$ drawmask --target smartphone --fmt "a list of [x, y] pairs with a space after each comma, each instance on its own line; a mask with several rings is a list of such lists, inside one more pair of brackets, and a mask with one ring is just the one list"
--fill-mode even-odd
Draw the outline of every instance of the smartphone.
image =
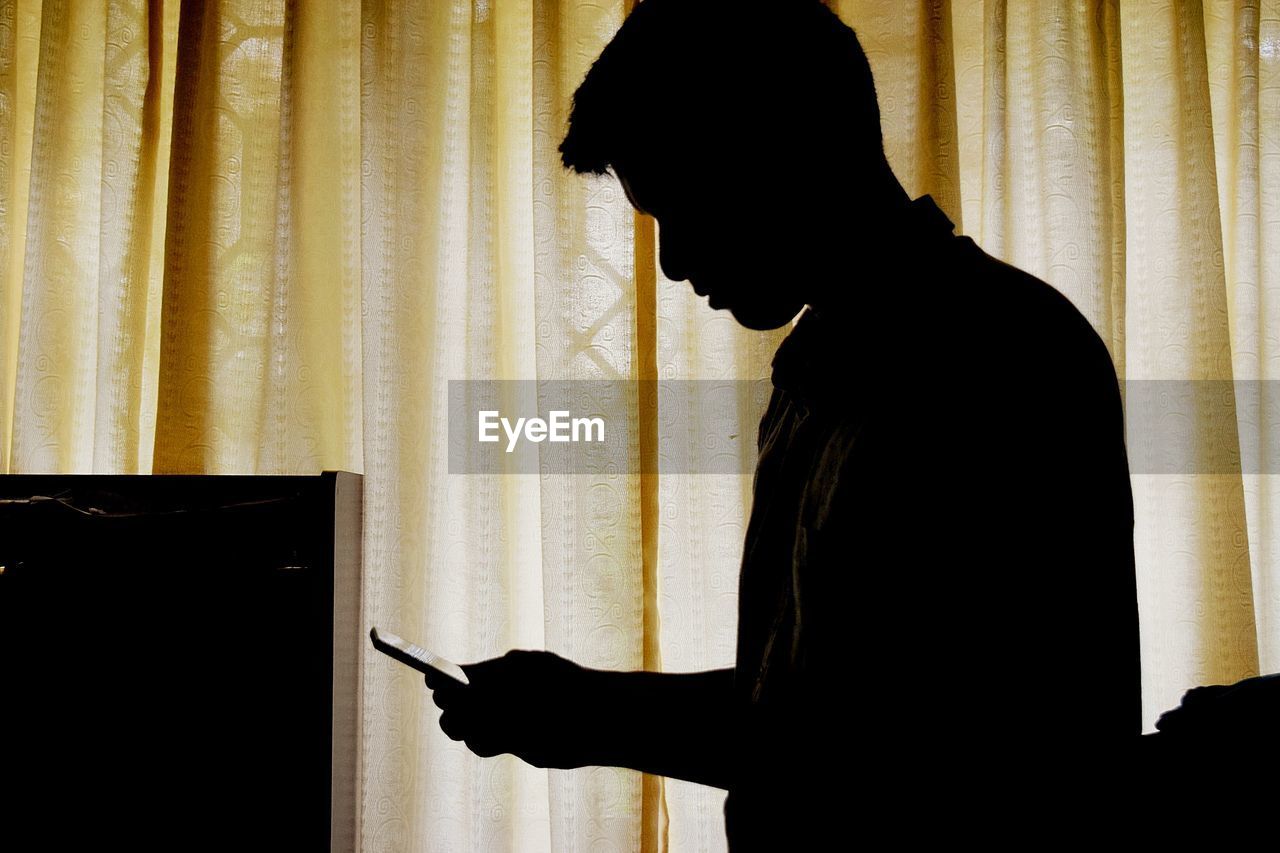
[[424, 673], [435, 673], [456, 681], [463, 685], [469, 685], [469, 680], [461, 667], [430, 652], [390, 632], [381, 632], [374, 626], [370, 632], [371, 640], [375, 648], [398, 661]]

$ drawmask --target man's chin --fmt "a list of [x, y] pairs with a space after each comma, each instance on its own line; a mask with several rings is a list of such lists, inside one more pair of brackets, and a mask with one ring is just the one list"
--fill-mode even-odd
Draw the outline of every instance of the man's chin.
[[804, 307], [804, 303], [791, 303], [791, 304], [767, 306], [747, 305], [729, 305], [728, 309], [738, 323], [746, 328], [759, 331], [765, 331], [779, 328], [790, 323]]

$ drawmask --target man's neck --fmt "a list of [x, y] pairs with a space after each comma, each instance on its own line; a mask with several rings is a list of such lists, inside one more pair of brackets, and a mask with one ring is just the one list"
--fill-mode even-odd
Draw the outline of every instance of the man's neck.
[[905, 191], [873, 207], [864, 208], [847, 221], [844, 240], [830, 239], [833, 255], [819, 268], [826, 271], [815, 276], [815, 290], [808, 302], [816, 316], [838, 316], [843, 320], [869, 319], [889, 309], [889, 302], [901, 296], [892, 285], [910, 261], [916, 235], [914, 222], [909, 215], [911, 201]]

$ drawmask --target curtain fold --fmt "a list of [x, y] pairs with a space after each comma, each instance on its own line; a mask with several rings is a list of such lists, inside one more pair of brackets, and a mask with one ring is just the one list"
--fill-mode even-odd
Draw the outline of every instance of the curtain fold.
[[18, 4], [11, 2], [0, 7], [0, 92], [0, 154], [4, 155], [0, 168], [0, 269], [0, 471], [16, 470], [12, 456], [16, 378], [19, 361], [18, 338], [22, 300], [22, 288], [31, 168], [31, 143], [34, 133], [34, 109], [40, 40], [41, 12], [39, 4]]
[[[295, 473], [341, 468], [365, 474], [365, 617], [465, 663], [519, 648], [547, 648], [595, 668], [689, 671], [733, 664], [738, 564], [751, 492], [751, 476], [638, 474], [675, 436], [737, 412], [736, 451], [750, 463], [760, 408], [735, 380], [764, 379], [784, 330], [750, 333], [661, 275], [654, 222], [635, 215], [615, 181], [565, 173], [557, 156], [572, 92], [635, 0], [332, 0], [43, 0], [0, 0], [0, 472]], [[1280, 486], [1280, 395], [1265, 383], [1280, 378], [1280, 0], [1010, 3], [1006, 0], [834, 0], [828, 4], [859, 32], [875, 72], [889, 159], [912, 197], [927, 193], [986, 250], [1049, 281], [1078, 305], [1107, 343], [1128, 394], [1151, 380], [1235, 382], [1234, 406], [1163, 412], [1183, 419], [1196, 453], [1225, 447], [1244, 461], [1239, 472], [1134, 475], [1146, 729], [1190, 687], [1280, 670]], [[364, 667], [364, 849], [723, 850], [723, 791], [618, 769], [534, 770], [510, 756], [481, 760], [441, 734], [432, 700], [414, 672], [374, 658]], [[489, 379], [699, 380], [724, 383], [725, 394], [627, 400], [630, 457], [617, 475], [450, 474], [447, 442], [450, 384]], [[1130, 418], [1131, 447], [1154, 441]], [[677, 428], [662, 406], [683, 407]]]
[[1243, 475], [1246, 533], [1259, 672], [1280, 671], [1280, 561], [1276, 538], [1280, 533], [1280, 484], [1274, 474], [1280, 455], [1280, 396], [1272, 383], [1280, 377], [1280, 195], [1276, 191], [1280, 184], [1280, 3], [1275, 0], [1243, 0], [1234, 4], [1209, 3], [1204, 17], [1217, 188], [1222, 235], [1232, 371], [1248, 391], [1237, 395], [1241, 458], [1257, 460]]
[[987, 251], [1046, 280], [1067, 295], [1091, 321], [1110, 348], [1120, 376], [1125, 375], [1125, 316], [1124, 101], [1121, 83], [1121, 46], [1117, 2], [1009, 4], [1006, 0], [987, 0], [982, 21], [985, 77], [981, 103], [963, 111], [982, 116], [981, 196], [976, 205], [982, 215], [979, 241]]
[[[1121, 4], [1125, 96], [1126, 212], [1129, 241], [1126, 304], [1128, 380], [1233, 380], [1213, 143], [1202, 8], [1199, 2]], [[1152, 710], [1177, 705], [1182, 684], [1226, 683], [1257, 672], [1257, 651], [1241, 475], [1134, 475], [1135, 547], [1140, 566], [1139, 588], [1144, 666], [1155, 669], [1158, 679], [1145, 678], [1143, 705]], [[1221, 446], [1238, 446], [1235, 424], [1220, 425], [1198, 401], [1188, 414], [1198, 435]], [[1131, 428], [1129, 441], [1143, 441]]]
[[359, 7], [352, 3], [254, 3], [188, 0], [181, 7], [166, 250], [154, 472], [268, 473], [361, 467], [362, 459]]
[[[6, 364], [12, 381], [3, 395], [12, 402], [4, 432], [10, 437], [4, 451], [10, 470], [137, 472], [149, 461], [155, 362], [153, 345], [162, 252], [155, 242], [165, 207], [166, 183], [157, 180], [168, 160], [165, 82], [173, 76], [163, 63], [166, 22], [159, 3], [51, 3], [8, 5], [6, 19], [24, 29], [7, 33], [12, 60], [37, 60], [33, 82], [30, 68], [14, 67], [8, 115], [11, 138], [8, 163], [13, 199], [24, 206], [6, 208], [6, 245], [10, 256], [4, 285]], [[38, 51], [25, 39], [39, 9]]]

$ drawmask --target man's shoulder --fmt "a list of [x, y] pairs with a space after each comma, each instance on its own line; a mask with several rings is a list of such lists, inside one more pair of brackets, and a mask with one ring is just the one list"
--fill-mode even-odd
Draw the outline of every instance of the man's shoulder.
[[967, 308], [955, 310], [971, 326], [962, 337], [942, 344], [966, 349], [965, 337], [980, 341], [956, 361], [964, 365], [970, 380], [952, 379], [938, 406], [967, 412], [959, 440], [979, 444], [985, 441], [998, 450], [1067, 458], [1065, 447], [1079, 448], [1081, 452], [1116, 442], [1123, 431], [1123, 409], [1116, 367], [1106, 342], [1080, 308], [1064, 293], [1032, 273], [990, 255], [971, 242], [963, 274], [974, 278], [963, 290], [973, 296]]
[[[991, 412], [1035, 398], [1066, 400], [1075, 390], [1101, 399], [1111, 396], [1117, 382], [1108, 346], [1079, 308], [1058, 289], [1031, 273], [988, 254], [969, 238], [950, 235], [942, 242], [931, 244], [923, 259], [903, 260], [898, 279], [880, 286], [891, 287], [878, 314], [869, 321], [859, 319], [855, 308], [805, 313], [778, 350], [773, 362], [773, 382], [787, 392], [774, 396], [776, 404], [795, 396], [855, 424], [867, 417], [917, 417], [921, 404], [934, 408], [954, 398], [992, 406]], [[770, 420], [790, 410], [785, 405], [770, 405]]]
[[[958, 237], [964, 244], [961, 254], [967, 261], [959, 267], [958, 273], [968, 278], [954, 298], [969, 302], [955, 313], [971, 324], [980, 339], [995, 344], [983, 354], [1004, 361], [1006, 370], [1033, 371], [1042, 375], [1059, 372], [1069, 375], [1104, 364], [1114, 370], [1108, 347], [1092, 323], [1066, 294], [1032, 273], [989, 254], [968, 237]], [[953, 299], [947, 310], [957, 310]]]

